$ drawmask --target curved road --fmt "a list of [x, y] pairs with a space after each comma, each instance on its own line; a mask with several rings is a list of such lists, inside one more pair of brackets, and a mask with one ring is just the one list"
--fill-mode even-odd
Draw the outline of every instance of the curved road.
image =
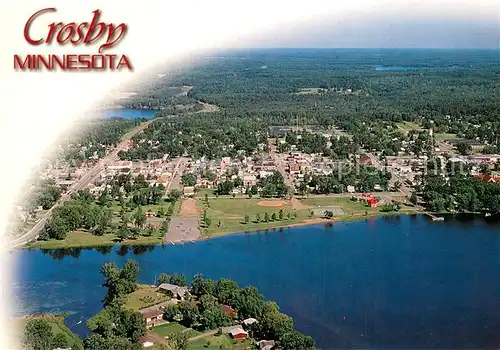
[[68, 191], [63, 194], [58, 202], [42, 216], [36, 224], [26, 233], [22, 236], [5, 243], [5, 248], [12, 249], [23, 245], [38, 238], [40, 232], [49, 218], [54, 208], [58, 205], [69, 199], [73, 193], [85, 188], [88, 185], [97, 177], [108, 163], [118, 160], [118, 153], [126, 148], [130, 139], [145, 129], [153, 122], [160, 118], [155, 118], [140, 125], [132, 131], [127, 134], [125, 139], [110, 153], [98, 162], [98, 164], [91, 169], [68, 189]]

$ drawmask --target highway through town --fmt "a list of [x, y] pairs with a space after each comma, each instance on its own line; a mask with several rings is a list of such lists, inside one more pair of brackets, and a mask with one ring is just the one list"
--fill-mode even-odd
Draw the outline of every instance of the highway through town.
[[39, 235], [45, 224], [49, 218], [54, 208], [70, 198], [73, 193], [83, 189], [93, 182], [105, 167], [105, 165], [118, 160], [118, 153], [126, 148], [130, 139], [142, 131], [157, 119], [153, 119], [143, 123], [127, 134], [123, 141], [107, 155], [98, 162], [98, 164], [93, 167], [76, 182], [68, 188], [68, 190], [63, 194], [58, 202], [44, 214], [30, 230], [22, 236], [5, 243], [6, 249], [12, 249], [23, 245], [38, 238]]

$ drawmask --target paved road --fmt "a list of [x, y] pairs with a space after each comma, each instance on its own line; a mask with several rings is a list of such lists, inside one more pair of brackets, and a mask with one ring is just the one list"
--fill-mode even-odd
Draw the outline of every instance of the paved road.
[[5, 246], [8, 249], [16, 248], [38, 238], [40, 232], [49, 218], [54, 208], [58, 205], [69, 199], [73, 193], [85, 188], [87, 186], [97, 177], [108, 163], [118, 160], [118, 153], [127, 147], [129, 140], [134, 136], [149, 126], [153, 122], [159, 119], [153, 119], [143, 123], [131, 132], [127, 134], [127, 138], [122, 141], [115, 149], [97, 163], [99, 164], [92, 168], [68, 189], [68, 191], [63, 194], [58, 202], [42, 216], [32, 229], [22, 236], [6, 243]]
[[166, 193], [167, 193], [172, 189], [178, 189], [182, 190], [181, 182], [182, 174], [183, 174], [187, 164], [189, 158], [185, 157], [180, 157], [178, 160], [172, 175], [171, 181], [169, 181], [166, 187]]
[[287, 166], [284, 159], [287, 155], [279, 154], [277, 151], [276, 143], [276, 139], [272, 138], [268, 138], [269, 155], [272, 157], [276, 164], [277, 169], [283, 176], [285, 185], [289, 186], [293, 188], [293, 180], [291, 176], [287, 171]]

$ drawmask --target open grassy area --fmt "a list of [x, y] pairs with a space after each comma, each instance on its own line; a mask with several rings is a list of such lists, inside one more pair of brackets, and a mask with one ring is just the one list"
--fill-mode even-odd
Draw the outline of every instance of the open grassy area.
[[56, 315], [42, 315], [38, 316], [34, 316], [20, 320], [21, 326], [30, 319], [34, 319], [41, 318], [45, 319], [51, 326], [53, 335], [59, 334], [63, 334], [66, 338], [67, 341], [70, 348], [83, 349], [83, 345], [82, 340], [67, 327], [64, 323], [64, 317]]
[[422, 130], [422, 127], [415, 123], [404, 121], [406, 122], [397, 123], [398, 128], [404, 132], [407, 133], [412, 130]]
[[156, 286], [144, 285], [139, 285], [138, 289], [132, 293], [128, 295], [125, 303], [125, 307], [131, 309], [137, 310], [151, 306], [170, 300], [170, 297], [163, 293], [159, 293]]
[[211, 349], [215, 350], [224, 349], [237, 349], [241, 350], [251, 348], [251, 341], [247, 339], [248, 340], [237, 340], [233, 341], [228, 335], [224, 334], [219, 336], [212, 336], [197, 340], [189, 343], [187, 349], [190, 350], [200, 350]]
[[455, 134], [447, 133], [434, 133], [434, 137], [437, 142], [442, 142], [449, 139], [457, 139], [457, 137]]
[[315, 208], [319, 207], [336, 206], [342, 207], [346, 215], [358, 213], [371, 212], [378, 212], [381, 210], [378, 208], [373, 208], [367, 207], [364, 203], [353, 201], [350, 198], [314, 196], [316, 197], [305, 198], [300, 201], [304, 204]]
[[370, 216], [379, 215], [392, 215], [400, 213], [402, 214], [408, 212], [415, 212], [415, 210], [408, 207], [402, 206], [399, 212], [381, 212], [380, 207], [370, 208], [361, 202], [353, 201], [349, 198], [343, 197], [333, 197], [316, 196], [308, 198], [300, 199], [302, 203], [311, 207], [312, 208], [335, 206], [341, 207], [346, 214], [337, 218], [341, 220], [349, 220], [350, 217], [364, 215]]
[[176, 322], [171, 322], [169, 323], [156, 326], [151, 329], [152, 332], [161, 336], [164, 337], [168, 336], [172, 334], [181, 332], [187, 328]]
[[[268, 199], [228, 198], [219, 198], [217, 199], [209, 199], [209, 207], [207, 207], [207, 214], [211, 220], [211, 225], [207, 230], [209, 235], [233, 232], [255, 231], [256, 230], [297, 224], [302, 222], [308, 218], [308, 210], [294, 210], [288, 201]], [[280, 209], [284, 211], [284, 219], [268, 222], [262, 222], [267, 212], [270, 218], [274, 212], [278, 218]], [[280, 206], [266, 206], [260, 205], [264, 202], [273, 202], [277, 204], [283, 204]], [[202, 208], [206, 207], [204, 199], [198, 199], [198, 207]], [[244, 221], [245, 214], [249, 216], [250, 221], [246, 225]], [[257, 213], [260, 215], [261, 222], [255, 222]], [[292, 215], [290, 219], [287, 219], [288, 212]], [[292, 217], [295, 212], [297, 214], [297, 218]], [[222, 226], [218, 226], [220, 220]]]
[[190, 338], [198, 335], [202, 333], [193, 329], [185, 330], [188, 329], [184, 326], [176, 322], [171, 322], [169, 323], [168, 323], [153, 327], [151, 330], [154, 333], [159, 335], [163, 337], [166, 337], [172, 334], [182, 332], [186, 332], [187, 336]]
[[67, 234], [67, 237], [63, 240], [50, 239], [46, 241], [37, 241], [26, 244], [23, 248], [33, 249], [37, 248], [46, 249], [71, 248], [86, 247], [93, 247], [118, 244], [127, 245], [156, 244], [164, 242], [166, 236], [162, 235], [147, 237], [141, 236], [136, 239], [129, 239], [119, 242], [114, 234], [106, 234], [102, 236], [95, 236], [88, 232], [80, 231], [74, 231]]

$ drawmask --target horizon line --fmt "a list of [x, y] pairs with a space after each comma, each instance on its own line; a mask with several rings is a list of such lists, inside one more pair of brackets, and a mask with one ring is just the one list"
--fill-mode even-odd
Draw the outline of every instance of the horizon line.
[[443, 50], [453, 50], [457, 51], [462, 50], [469, 50], [467, 51], [476, 50], [500, 51], [500, 47], [492, 48], [494, 47], [486, 48], [465, 47], [463, 48], [443, 47], [439, 48], [413, 47], [381, 47], [377, 48], [363, 47], [284, 47], [277, 46], [275, 47], [244, 47], [222, 48], [214, 48], [210, 49], [210, 51], [214, 50], [218, 51], [231, 50], [272, 50], [280, 49], [287, 50], [436, 50], [434, 51]]

